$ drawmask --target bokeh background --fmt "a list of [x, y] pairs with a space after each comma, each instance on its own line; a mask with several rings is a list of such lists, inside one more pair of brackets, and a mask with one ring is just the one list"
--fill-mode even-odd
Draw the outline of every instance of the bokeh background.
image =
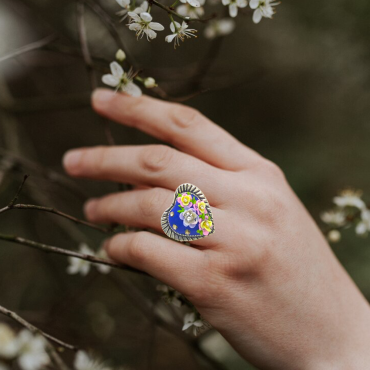
[[[114, 0], [91, 0], [90, 4], [96, 3], [109, 15], [135, 67], [154, 77], [170, 98], [179, 100], [195, 95], [184, 103], [194, 106], [245, 143], [279, 165], [284, 171], [291, 185], [319, 224], [319, 213], [331, 206], [331, 199], [339, 189], [350, 186], [364, 190], [365, 195], [370, 193], [370, 47], [370, 3], [365, 0], [315, 0], [285, 1], [279, 6], [273, 20], [263, 19], [259, 25], [253, 25], [250, 12], [237, 18], [237, 28], [231, 36], [212, 44], [201, 36], [204, 25], [196, 24], [200, 38], [187, 41], [176, 50], [164, 42], [165, 30], [152, 42], [138, 41], [114, 13], [120, 9]], [[43, 48], [0, 62], [0, 146], [1, 168], [0, 201], [3, 207], [11, 200], [25, 172], [31, 175], [21, 195], [20, 202], [53, 206], [80, 218], [84, 199], [116, 190], [116, 184], [71, 181], [63, 177], [61, 158], [65, 151], [74, 147], [106, 144], [102, 120], [91, 110], [89, 103], [91, 83], [79, 48], [75, 0], [2, 0], [0, 4], [0, 58], [23, 46], [53, 34], [57, 38]], [[93, 270], [86, 278], [66, 275], [67, 259], [0, 241], [0, 304], [17, 312], [33, 323], [54, 335], [84, 348], [91, 348], [114, 364], [137, 369], [255, 369], [239, 357], [218, 334], [211, 331], [196, 340], [181, 333], [181, 311], [174, 311], [161, 302], [155, 289], [157, 282], [134, 274], [116, 271], [104, 277]], [[77, 249], [79, 242], [87, 242], [91, 248], [98, 249], [104, 236], [51, 215], [30, 211], [14, 211], [0, 215], [0, 232], [18, 235], [64, 248]], [[335, 253], [368, 299], [370, 299], [370, 240], [355, 237], [353, 231], [346, 230], [341, 242], [333, 246]], [[117, 46], [102, 19], [87, 6], [85, 18], [89, 46], [99, 77], [114, 58]], [[111, 123], [113, 135], [118, 144], [143, 144], [158, 142], [143, 133]], [[159, 22], [168, 23], [166, 15], [156, 10]], [[170, 329], [162, 321], [171, 323]]]

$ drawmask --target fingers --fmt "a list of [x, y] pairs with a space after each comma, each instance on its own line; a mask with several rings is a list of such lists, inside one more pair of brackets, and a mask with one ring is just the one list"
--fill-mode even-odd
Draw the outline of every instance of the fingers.
[[[168, 190], [159, 188], [152, 188], [154, 189], [129, 191], [115, 194], [111, 194], [99, 199], [93, 199], [87, 202], [85, 206], [85, 214], [88, 220], [95, 223], [115, 223], [142, 228], [149, 228], [163, 233], [161, 225], [161, 217], [164, 211], [172, 204], [174, 197], [174, 193]], [[221, 225], [226, 224], [225, 216], [222, 211], [212, 206], [212, 211], [216, 227], [220, 225], [217, 229], [217, 237], [211, 237], [193, 241], [192, 244], [203, 247], [212, 248], [217, 245], [226, 235]]]
[[92, 96], [92, 107], [99, 113], [113, 120], [125, 125], [135, 127], [163, 141], [170, 143], [181, 150], [202, 160], [216, 167], [231, 170], [240, 170], [249, 167], [262, 158], [257, 153], [243, 145], [231, 135], [220, 127], [209, 120], [197, 111], [191, 108], [178, 104], [165, 102], [145, 96], [138, 98], [134, 98], [125, 94], [121, 94], [105, 89], [97, 89]]
[[228, 185], [220, 180], [226, 176], [222, 170], [213, 167], [193, 157], [166, 146], [158, 145], [144, 146], [104, 147], [88, 148], [70, 151], [64, 156], [64, 164], [67, 171], [72, 176], [114, 181], [127, 183], [162, 187], [173, 190], [183, 183], [192, 183], [204, 191], [208, 200], [215, 205], [220, 201], [224, 201], [224, 195]]
[[144, 271], [163, 282], [186, 295], [194, 290], [195, 285], [200, 284], [200, 279], [198, 277], [203, 269], [203, 252], [196, 249], [148, 232], [138, 232], [134, 233], [118, 234], [108, 241], [105, 247], [108, 254], [111, 258], [119, 262]]

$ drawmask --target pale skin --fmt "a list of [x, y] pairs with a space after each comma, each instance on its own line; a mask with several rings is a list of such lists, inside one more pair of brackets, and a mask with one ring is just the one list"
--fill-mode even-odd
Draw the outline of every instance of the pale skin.
[[117, 223], [142, 228], [153, 229], [163, 234], [160, 221], [163, 211], [172, 204], [175, 189], [182, 183], [193, 183], [204, 192], [213, 210], [215, 233], [188, 246], [149, 232], [121, 233], [107, 241], [106, 250], [112, 259], [142, 270], [184, 294], [196, 307], [204, 318], [216, 328], [244, 358], [262, 369], [347, 369], [364, 369], [370, 367], [370, 308], [365, 299], [337, 260], [319, 229], [288, 184], [281, 170], [274, 164], [240, 142], [220, 127], [192, 108], [147, 97], [136, 98], [99, 88], [92, 96], [92, 107], [100, 114], [124, 125], [136, 128], [176, 148], [164, 145], [126, 146], [83, 148], [67, 152], [64, 158], [65, 169], [70, 176], [134, 184], [134, 191], [110, 194], [100, 199], [92, 199], [86, 203], [85, 214], [89, 221], [99, 223]]

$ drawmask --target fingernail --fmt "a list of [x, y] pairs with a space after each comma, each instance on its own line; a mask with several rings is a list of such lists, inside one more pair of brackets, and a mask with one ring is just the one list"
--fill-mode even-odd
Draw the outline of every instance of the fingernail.
[[95, 89], [92, 95], [92, 101], [94, 105], [101, 108], [105, 107], [110, 100], [115, 96], [115, 92], [111, 90], [107, 89]]
[[91, 215], [93, 214], [95, 209], [96, 209], [97, 201], [96, 199], [89, 199], [84, 205], [84, 212], [86, 216]]
[[69, 168], [67, 169], [72, 169], [77, 167], [80, 161], [82, 153], [80, 150], [70, 150], [64, 155], [63, 159], [63, 163], [64, 167]]

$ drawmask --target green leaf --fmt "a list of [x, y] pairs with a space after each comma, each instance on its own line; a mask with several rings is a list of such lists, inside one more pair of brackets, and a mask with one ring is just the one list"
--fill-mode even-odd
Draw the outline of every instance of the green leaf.
[[194, 205], [196, 202], [195, 197], [194, 199], [193, 197], [191, 201]]
[[199, 217], [204, 221], [205, 219], [205, 215], [203, 214], [202, 213]]
[[201, 230], [197, 229], [199, 230], [195, 231], [201, 235], [203, 235], [203, 230]]
[[188, 192], [186, 193], [189, 195], [192, 193]]

